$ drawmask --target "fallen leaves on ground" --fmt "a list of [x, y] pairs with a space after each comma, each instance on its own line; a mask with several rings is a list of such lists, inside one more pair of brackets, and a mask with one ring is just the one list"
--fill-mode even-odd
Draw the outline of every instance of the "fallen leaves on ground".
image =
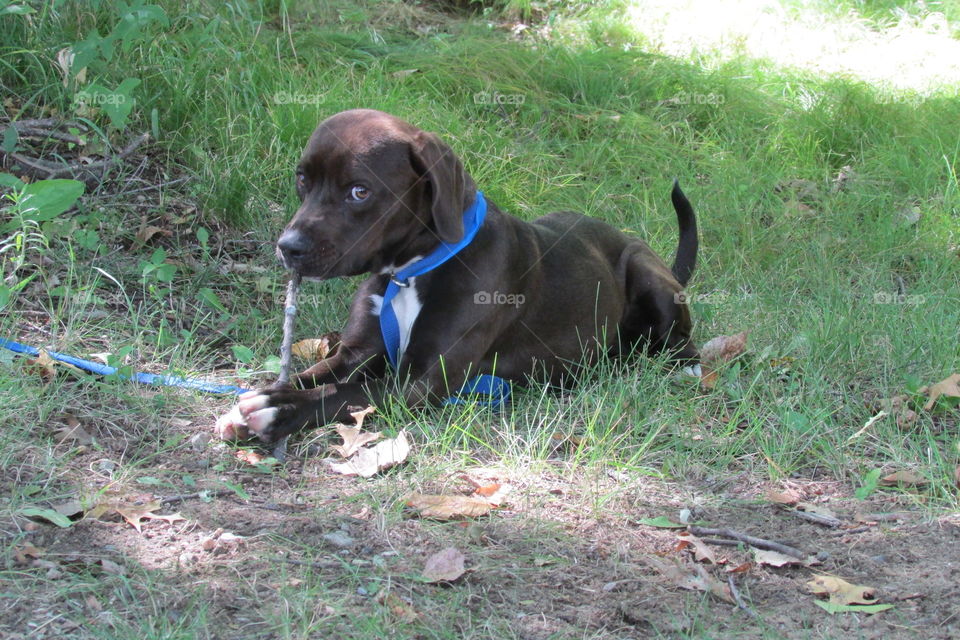
[[59, 416], [59, 421], [62, 423], [55, 428], [54, 435], [59, 442], [66, 444], [76, 444], [82, 446], [88, 446], [94, 444], [94, 438], [82, 427], [80, 421], [72, 414], [66, 413]]
[[511, 484], [496, 482], [492, 482], [489, 484], [484, 484], [476, 480], [464, 473], [459, 476], [473, 487], [472, 495], [484, 499], [492, 505], [499, 506], [505, 501], [506, 496], [513, 488]]
[[343, 424], [339, 424], [335, 427], [337, 432], [343, 440], [343, 445], [332, 445], [331, 449], [338, 453], [344, 458], [349, 458], [357, 452], [363, 446], [377, 440], [381, 437], [381, 433], [364, 432], [360, 426], [351, 426]]
[[931, 386], [927, 391], [929, 399], [923, 408], [926, 411], [930, 411], [941, 397], [955, 399], [960, 399], [960, 373], [955, 373], [947, 378]]
[[384, 589], [379, 592], [376, 597], [376, 601], [381, 605], [388, 608], [391, 614], [401, 622], [409, 624], [415, 622], [420, 618], [420, 614], [413, 608], [411, 601], [400, 596], [388, 589]]
[[168, 238], [173, 235], [172, 231], [152, 225], [148, 225], [144, 222], [140, 227], [136, 234], [136, 238], [137, 242], [141, 247], [145, 245], [155, 236], [159, 234], [163, 237]]
[[778, 504], [789, 506], [797, 505], [801, 498], [798, 492], [789, 488], [784, 491], [780, 492], [770, 489], [765, 492], [764, 497], [769, 501]]
[[676, 586], [688, 590], [697, 590], [709, 593], [730, 604], [735, 604], [735, 600], [732, 595], [728, 586], [714, 578], [700, 565], [689, 565], [684, 563], [674, 562], [649, 556], [648, 562], [666, 578]]
[[426, 562], [421, 576], [429, 583], [448, 582], [455, 581], [465, 573], [465, 555], [455, 547], [449, 547], [429, 557]]
[[340, 335], [334, 332], [325, 334], [318, 338], [301, 340], [295, 343], [291, 347], [291, 352], [293, 356], [311, 362], [318, 362], [328, 357], [335, 349], [340, 340]]
[[909, 470], [900, 470], [882, 477], [879, 481], [880, 486], [893, 486], [916, 487], [923, 486], [929, 484], [928, 480]]
[[187, 520], [178, 513], [161, 515], [154, 512], [162, 508], [162, 504], [158, 499], [139, 504], [127, 501], [122, 498], [109, 498], [86, 510], [84, 514], [85, 519], [99, 520], [106, 515], [115, 514], [119, 515], [139, 532], [141, 532], [142, 522], [146, 520], [161, 520], [170, 523]]
[[822, 563], [812, 556], [802, 560], [792, 556], [775, 551], [751, 547], [754, 557], [755, 563], [774, 567], [794, 566], [810, 566]]
[[680, 551], [687, 549], [691, 549], [694, 554], [694, 559], [699, 562], [708, 562], [714, 565], [718, 563], [714, 551], [699, 538], [688, 532], [680, 532], [677, 534], [678, 544], [675, 550]]
[[700, 350], [702, 375], [700, 383], [709, 388], [713, 388], [716, 384], [718, 375], [717, 370], [725, 363], [730, 361], [743, 353], [747, 346], [748, 332], [742, 332], [731, 336], [724, 335], [718, 336], [708, 341]]
[[42, 382], [46, 385], [56, 377], [56, 361], [44, 349], [40, 349], [36, 358], [27, 358], [25, 368], [28, 374], [39, 376]]
[[855, 611], [869, 613], [874, 613], [892, 608], [893, 604], [877, 604], [876, 589], [867, 586], [855, 585], [837, 577], [825, 575], [815, 575], [806, 585], [808, 590], [816, 596], [828, 596], [828, 602], [815, 602], [830, 613], [845, 611]]
[[328, 462], [331, 471], [345, 475], [358, 475], [362, 477], [371, 477], [377, 473], [387, 469], [406, 460], [410, 452], [410, 446], [405, 430], [400, 432], [396, 438], [385, 440], [372, 447], [360, 447], [352, 457], [343, 463]]
[[428, 495], [413, 493], [407, 499], [405, 504], [417, 510], [421, 517], [432, 518], [444, 520], [483, 516], [489, 513], [493, 506], [490, 502], [482, 498], [456, 495]]

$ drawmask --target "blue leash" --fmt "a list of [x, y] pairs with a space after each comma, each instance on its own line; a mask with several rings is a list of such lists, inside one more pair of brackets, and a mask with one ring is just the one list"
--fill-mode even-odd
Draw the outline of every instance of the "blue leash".
[[[435, 250], [420, 260], [404, 268], [392, 275], [384, 293], [380, 316], [380, 326], [389, 361], [394, 369], [398, 368], [400, 352], [400, 330], [392, 302], [401, 289], [410, 285], [408, 279], [427, 273], [451, 259], [474, 239], [485, 219], [487, 204], [482, 192], [478, 191], [474, 203], [463, 213], [464, 235], [457, 243], [442, 242]], [[466, 402], [460, 395], [486, 396], [490, 399], [479, 402], [498, 408], [509, 400], [511, 392], [510, 383], [502, 378], [484, 373], [466, 382], [455, 396], [446, 399], [445, 404], [462, 404]]]
[[[137, 372], [129, 376], [121, 375], [120, 378], [151, 385], [176, 386], [211, 393], [227, 393], [240, 394], [249, 390], [233, 385], [225, 385], [177, 376], [165, 375]], [[45, 351], [52, 359], [72, 365], [80, 369], [99, 375], [107, 376], [117, 374], [117, 368], [50, 350]], [[39, 356], [40, 351], [36, 348], [9, 340], [0, 338], [0, 346], [14, 352], [35, 357]]]

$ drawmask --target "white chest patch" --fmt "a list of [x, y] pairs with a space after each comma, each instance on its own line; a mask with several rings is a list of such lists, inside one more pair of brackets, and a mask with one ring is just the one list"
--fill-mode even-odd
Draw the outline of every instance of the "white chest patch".
[[[400, 337], [399, 354], [401, 359], [408, 346], [412, 328], [423, 306], [417, 293], [416, 286], [416, 277], [411, 277], [408, 282], [409, 286], [401, 288], [391, 302], [398, 324]], [[371, 295], [370, 300], [372, 304], [371, 314], [380, 317], [383, 303], [383, 297], [379, 295]]]

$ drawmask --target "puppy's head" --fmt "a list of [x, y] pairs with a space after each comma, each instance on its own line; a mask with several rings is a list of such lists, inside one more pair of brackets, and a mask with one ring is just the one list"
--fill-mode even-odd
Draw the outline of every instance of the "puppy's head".
[[475, 198], [476, 187], [451, 149], [437, 137], [388, 114], [372, 110], [350, 110], [335, 115], [320, 123], [310, 138], [296, 169], [296, 186], [301, 205], [277, 242], [277, 255], [285, 267], [299, 271], [303, 276], [320, 279], [386, 271], [434, 249], [441, 241], [456, 242], [463, 237], [462, 214]]

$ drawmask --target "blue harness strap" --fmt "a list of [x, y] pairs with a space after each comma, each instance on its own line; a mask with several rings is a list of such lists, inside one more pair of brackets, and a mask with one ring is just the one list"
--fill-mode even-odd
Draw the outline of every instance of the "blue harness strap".
[[[227, 393], [240, 394], [249, 390], [233, 385], [226, 385], [175, 376], [136, 372], [129, 376], [121, 375], [121, 379], [127, 379], [144, 384], [182, 387], [210, 393]], [[53, 359], [92, 373], [105, 376], [117, 374], [119, 369], [47, 349], [46, 353]], [[0, 347], [22, 354], [37, 357], [40, 352], [37, 348], [9, 340], [0, 338]]]
[[[392, 303], [401, 288], [409, 286], [409, 279], [429, 272], [452, 258], [472, 241], [485, 220], [487, 204], [482, 192], [478, 191], [474, 203], [463, 213], [464, 236], [456, 243], [441, 242], [437, 248], [425, 257], [409, 265], [392, 275], [384, 293], [380, 314], [380, 326], [388, 358], [392, 367], [398, 369], [400, 357], [400, 329]], [[511, 389], [508, 381], [492, 375], [484, 374], [467, 381], [456, 395], [446, 400], [445, 404], [461, 404], [465, 402], [460, 396], [486, 396], [488, 399], [481, 402], [498, 408], [510, 398]]]

